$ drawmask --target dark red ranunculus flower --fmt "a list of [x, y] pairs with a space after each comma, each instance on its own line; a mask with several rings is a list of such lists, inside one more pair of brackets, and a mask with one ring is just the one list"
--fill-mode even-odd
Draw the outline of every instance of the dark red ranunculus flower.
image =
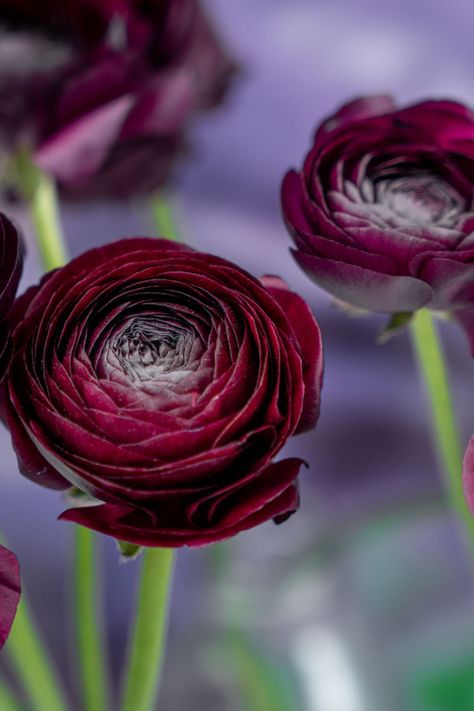
[[16, 558], [12, 552], [0, 545], [0, 647], [2, 647], [8, 637], [16, 611], [20, 596], [21, 589], [20, 584], [19, 566]]
[[129, 196], [154, 189], [164, 181], [177, 154], [182, 151], [186, 126], [196, 111], [214, 106], [223, 96], [234, 67], [222, 49], [197, 0], [48, 0], [42, 3], [30, 0], [0, 0], [0, 132], [6, 151], [19, 144], [33, 145], [36, 163], [56, 178], [64, 194], [72, 198]]
[[12, 351], [10, 333], [6, 318], [14, 301], [19, 281], [22, 273], [23, 255], [22, 243], [18, 232], [14, 225], [0, 212], [0, 381], [2, 380], [10, 362]]
[[67, 511], [62, 517], [132, 543], [153, 546], [199, 545], [223, 539], [273, 518], [280, 523], [298, 507], [297, 478], [302, 461], [296, 458], [273, 461], [291, 435], [314, 426], [318, 414], [322, 369], [320, 332], [307, 304], [276, 277], [265, 277], [261, 283], [232, 263], [165, 240], [138, 238], [124, 240], [84, 253], [17, 299], [15, 311], [14, 355], [7, 382], [7, 418], [22, 474], [48, 487], [66, 488], [72, 485], [105, 503]]
[[398, 110], [389, 97], [377, 96], [360, 99], [346, 105], [317, 129], [313, 145], [300, 172], [291, 171], [285, 177], [282, 190], [283, 213], [296, 246], [294, 258], [310, 278], [339, 299], [365, 309], [383, 312], [409, 312], [425, 306], [435, 309], [451, 309], [462, 318], [474, 299], [474, 114], [468, 107], [449, 101], [429, 101]]

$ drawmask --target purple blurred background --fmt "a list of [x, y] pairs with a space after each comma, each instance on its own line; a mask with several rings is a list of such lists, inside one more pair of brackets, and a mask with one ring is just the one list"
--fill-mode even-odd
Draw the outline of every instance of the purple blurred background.
[[[302, 474], [302, 510], [283, 526], [269, 525], [242, 535], [227, 545], [227, 561], [217, 586], [210, 550], [182, 550], [178, 555], [170, 634], [170, 648], [159, 707], [161, 711], [237, 711], [244, 708], [245, 671], [227, 641], [232, 624], [249, 634], [257, 660], [265, 653], [281, 672], [294, 711], [473, 711], [474, 683], [463, 671], [474, 666], [474, 608], [473, 563], [466, 554], [462, 537], [445, 504], [437, 462], [432, 451], [423, 389], [419, 385], [407, 334], [395, 338], [382, 348], [374, 343], [384, 318], [349, 318], [299, 272], [288, 254], [289, 241], [279, 214], [279, 185], [285, 170], [301, 162], [316, 123], [346, 100], [364, 93], [391, 93], [401, 104], [430, 97], [448, 97], [474, 104], [472, 76], [474, 7], [471, 1], [399, 0], [394, 4], [369, 0], [250, 0], [228, 3], [212, 0], [205, 3], [243, 71], [225, 107], [200, 119], [192, 131], [192, 157], [178, 169], [172, 198], [182, 236], [193, 246], [233, 260], [255, 274], [278, 273], [310, 302], [320, 323], [325, 341], [326, 370], [321, 417], [316, 433], [295, 438], [283, 453], [306, 457], [311, 468]], [[42, 629], [72, 687], [75, 683], [70, 626], [67, 621], [71, 543], [70, 525], [55, 521], [64, 505], [59, 496], [20, 478], [6, 432], [0, 431], [2, 478], [1, 521], [16, 553]], [[125, 235], [154, 234], [149, 204], [122, 204], [65, 207], [64, 216], [71, 254]], [[137, 564], [119, 565], [114, 541], [104, 540], [108, 636], [115, 676], [119, 673], [133, 597]], [[441, 323], [463, 446], [473, 430], [472, 388], [474, 369], [463, 335], [451, 324]], [[37, 279], [42, 270], [23, 215], [15, 215], [24, 224], [30, 246], [23, 287]], [[255, 711], [280, 711], [264, 705]]]

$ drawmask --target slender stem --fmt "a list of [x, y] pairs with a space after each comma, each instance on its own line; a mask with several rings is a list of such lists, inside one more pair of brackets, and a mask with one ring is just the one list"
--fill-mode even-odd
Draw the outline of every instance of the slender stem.
[[29, 699], [31, 707], [34, 711], [68, 711], [69, 707], [64, 697], [60, 681], [49, 662], [48, 655], [28, 611], [27, 603], [24, 594], [20, 601], [15, 619], [6, 648], [14, 664], [16, 672], [24, 687]]
[[67, 261], [66, 252], [61, 230], [56, 185], [46, 176], [41, 173], [41, 178], [38, 182], [37, 188], [34, 192], [31, 204], [31, 214], [36, 229], [38, 246], [44, 267], [48, 270], [61, 266]]
[[157, 693], [164, 654], [168, 602], [174, 556], [172, 549], [158, 549], [148, 548], [143, 555], [143, 565], [135, 623], [129, 653], [122, 706], [122, 711], [153, 711]]
[[2, 678], [0, 681], [0, 709], [3, 711], [23, 711], [23, 706], [15, 697], [6, 681]]
[[[75, 577], [74, 584], [76, 609], [75, 614], [76, 635], [79, 655], [79, 665], [84, 692], [84, 700], [86, 711], [103, 711], [108, 708], [108, 694], [106, 662], [96, 595], [97, 578], [95, 567], [94, 534], [76, 525], [75, 530]], [[15, 176], [21, 192], [28, 205], [35, 230], [43, 267], [47, 271], [60, 267], [67, 261], [67, 251], [60, 221], [58, 198], [55, 184], [49, 177], [36, 167], [26, 151], [21, 151], [17, 154], [14, 166]]]
[[441, 346], [433, 318], [429, 310], [421, 309], [415, 313], [411, 323], [413, 341], [423, 379], [427, 390], [432, 412], [433, 433], [438, 449], [445, 476], [445, 485], [451, 505], [459, 518], [464, 524], [472, 545], [474, 546], [474, 519], [471, 515], [464, 496], [462, 482], [462, 449], [459, 440], [444, 360]]
[[37, 242], [43, 266], [46, 272], [61, 266], [67, 261], [66, 248], [61, 225], [58, 200], [56, 187], [53, 181], [33, 164], [27, 151], [19, 151], [16, 156], [14, 166], [14, 174], [20, 190], [28, 205], [36, 233]]
[[174, 215], [174, 213], [169, 200], [162, 194], [157, 194], [152, 198], [151, 205], [154, 223], [159, 236], [174, 241], [180, 241], [179, 233]]
[[75, 531], [74, 580], [74, 587], [76, 618], [76, 637], [80, 668], [80, 677], [83, 683], [83, 692], [84, 706], [87, 711], [103, 711], [109, 708], [108, 701], [107, 671], [103, 651], [102, 627], [97, 623], [100, 618], [98, 609], [95, 548], [94, 543], [96, 538], [92, 531], [81, 526], [77, 526]]

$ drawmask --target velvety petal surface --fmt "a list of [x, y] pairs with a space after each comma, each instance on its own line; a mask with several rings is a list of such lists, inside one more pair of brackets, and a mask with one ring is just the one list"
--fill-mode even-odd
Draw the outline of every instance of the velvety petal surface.
[[19, 567], [18, 562], [14, 554], [5, 547], [0, 545], [0, 647], [2, 647], [6, 640], [10, 631], [15, 615], [21, 592]]

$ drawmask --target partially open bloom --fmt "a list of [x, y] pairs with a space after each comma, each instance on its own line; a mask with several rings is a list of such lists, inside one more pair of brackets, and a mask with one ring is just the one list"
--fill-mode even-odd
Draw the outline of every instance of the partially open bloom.
[[474, 435], [470, 441], [465, 454], [463, 466], [463, 481], [465, 494], [471, 510], [474, 515]]
[[410, 312], [425, 306], [435, 309], [451, 310], [462, 320], [474, 298], [474, 114], [468, 107], [449, 101], [429, 101], [398, 110], [389, 97], [377, 96], [360, 99], [346, 105], [319, 127], [302, 170], [288, 172], [283, 183], [282, 200], [284, 216], [296, 246], [292, 254], [309, 277], [337, 298], [362, 308], [382, 312]]
[[14, 356], [7, 383], [7, 418], [22, 473], [45, 486], [65, 488], [73, 485], [104, 503], [72, 509], [61, 516], [125, 541], [150, 546], [200, 545], [223, 539], [268, 520], [282, 521], [298, 507], [297, 477], [302, 461], [296, 458], [273, 461], [289, 437], [314, 425], [318, 415], [322, 368], [320, 332], [307, 304], [276, 277], [266, 277], [261, 283], [232, 263], [165, 240], [137, 238], [124, 240], [82, 254], [18, 298], [15, 309]]
[[0, 647], [3, 646], [10, 631], [17, 607], [20, 596], [20, 581], [19, 568], [17, 560], [13, 553], [0, 544]]
[[149, 191], [160, 185], [167, 176], [174, 158], [182, 149], [186, 125], [196, 111], [214, 106], [222, 97], [234, 68], [221, 47], [197, 0], [152, 0], [145, 2], [130, 0], [49, 0], [40, 3], [30, 0], [0, 0], [0, 136], [7, 151], [20, 144], [32, 145], [36, 163], [57, 179], [64, 195], [76, 198], [106, 196], [115, 198]]
[[18, 232], [14, 226], [4, 215], [0, 213], [0, 381], [3, 379], [11, 358], [11, 345], [10, 330], [6, 318], [13, 303], [21, 274], [23, 261], [22, 256], [22, 244]]

